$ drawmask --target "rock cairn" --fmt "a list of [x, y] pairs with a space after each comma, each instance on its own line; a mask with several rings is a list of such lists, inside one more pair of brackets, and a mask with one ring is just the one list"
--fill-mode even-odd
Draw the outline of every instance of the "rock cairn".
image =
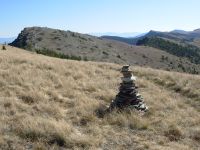
[[134, 108], [140, 111], [147, 111], [148, 109], [148, 108], [145, 104], [141, 95], [138, 93], [137, 88], [138, 88], [135, 84], [136, 77], [134, 75], [133, 77], [132, 71], [128, 68], [130, 67], [129, 65], [125, 65], [124, 67], [123, 65], [121, 72], [123, 75], [123, 77], [121, 77], [122, 81], [119, 88], [119, 92], [116, 96], [115, 100], [112, 101], [109, 108], [111, 110], [114, 108], [120, 108], [118, 109], [128, 108], [126, 107]]

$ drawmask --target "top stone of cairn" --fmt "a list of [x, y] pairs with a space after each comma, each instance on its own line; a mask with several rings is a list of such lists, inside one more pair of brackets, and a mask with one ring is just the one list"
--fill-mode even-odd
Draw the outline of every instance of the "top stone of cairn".
[[137, 77], [133, 76], [132, 72], [129, 67], [130, 67], [130, 65], [126, 65], [122, 67], [121, 71], [123, 75], [123, 77], [121, 78], [123, 82], [131, 82], [136, 80], [136, 78]]
[[124, 65], [121, 70], [122, 74], [124, 72], [131, 72], [130, 68], [129, 70], [130, 65]]

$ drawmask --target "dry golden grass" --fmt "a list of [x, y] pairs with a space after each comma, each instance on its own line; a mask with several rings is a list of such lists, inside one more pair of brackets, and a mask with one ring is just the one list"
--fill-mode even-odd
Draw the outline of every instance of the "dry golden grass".
[[94, 113], [102, 106], [108, 105], [115, 96], [118, 91], [118, 87], [120, 82], [120, 71], [121, 66], [107, 63], [81, 62], [52, 58], [14, 48], [8, 47], [6, 51], [0, 51], [0, 149], [61, 149], [137, 149], [162, 149], [160, 150], [176, 149], [185, 150], [194, 149], [198, 150], [200, 146], [200, 76], [155, 70], [149, 68], [133, 67], [134, 73], [138, 78], [137, 83], [140, 92], [143, 96], [147, 104], [150, 108], [149, 112], [143, 115], [133, 110], [119, 113], [115, 111], [100, 118]]

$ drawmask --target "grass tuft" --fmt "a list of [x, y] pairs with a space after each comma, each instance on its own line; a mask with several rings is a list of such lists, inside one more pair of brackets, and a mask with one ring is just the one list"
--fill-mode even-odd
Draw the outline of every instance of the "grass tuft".
[[181, 130], [181, 128], [180, 130], [177, 126], [173, 125], [169, 127], [165, 132], [166, 133], [164, 133], [166, 137], [169, 137], [167, 138], [171, 141], [177, 141], [183, 138], [183, 134]]

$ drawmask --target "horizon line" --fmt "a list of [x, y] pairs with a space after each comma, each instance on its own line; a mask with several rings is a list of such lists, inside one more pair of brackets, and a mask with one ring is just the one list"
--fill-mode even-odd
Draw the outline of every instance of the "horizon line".
[[130, 31], [118, 32], [113, 31], [97, 32], [99, 31], [92, 32], [94, 31], [90, 32], [82, 32], [69, 29], [55, 28], [44, 26], [28, 26], [30, 27], [25, 27], [21, 30], [20, 31], [17, 35], [5, 36], [1, 36], [0, 34], [0, 38], [5, 38], [3, 39], [10, 38], [16, 38], [19, 34], [20, 32], [26, 28], [39, 27], [44, 28], [48, 28], [58, 30], [68, 31], [80, 33], [85, 34], [109, 34], [109, 33], [112, 34], [142, 34], [147, 33], [151, 31], [164, 32], [170, 32], [176, 30], [184, 31], [189, 32], [196, 31], [194, 30], [200, 29], [200, 28], [192, 29], [193, 30], [178, 29], [178, 28], [170, 30], [156, 30], [152, 29], [144, 31]]

